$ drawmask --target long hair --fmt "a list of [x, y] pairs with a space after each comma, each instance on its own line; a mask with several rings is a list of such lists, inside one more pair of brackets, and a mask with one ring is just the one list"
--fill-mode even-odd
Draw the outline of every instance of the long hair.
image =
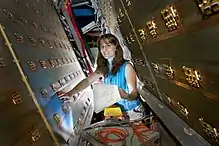
[[123, 51], [118, 39], [117, 38], [117, 37], [112, 34], [103, 34], [105, 35], [101, 35], [98, 39], [97, 44], [98, 42], [98, 49], [99, 51], [97, 59], [97, 72], [100, 72], [104, 74], [104, 76], [107, 72], [107, 61], [102, 55], [100, 51], [100, 44], [101, 40], [106, 41], [106, 43], [108, 43], [112, 44], [116, 46], [116, 49], [115, 56], [112, 63], [113, 66], [111, 72], [109, 73], [113, 74], [116, 74], [118, 70], [121, 66], [126, 60], [123, 57]]

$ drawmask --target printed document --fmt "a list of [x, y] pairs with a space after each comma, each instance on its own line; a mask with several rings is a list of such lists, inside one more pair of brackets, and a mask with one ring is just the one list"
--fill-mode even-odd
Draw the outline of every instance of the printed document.
[[106, 108], [112, 105], [121, 100], [120, 94], [119, 93], [118, 86], [116, 85], [106, 84], [100, 83], [96, 83], [95, 85], [94, 83], [93, 90], [94, 105], [94, 109], [96, 113], [98, 113], [105, 109]]

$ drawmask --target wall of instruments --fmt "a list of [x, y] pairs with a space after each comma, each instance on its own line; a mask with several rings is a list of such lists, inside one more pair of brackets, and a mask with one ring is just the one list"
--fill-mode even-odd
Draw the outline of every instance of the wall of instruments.
[[[32, 1], [24, 0], [8, 0], [0, 2], [0, 74], [1, 78], [0, 93], [1, 98], [0, 101], [0, 137], [1, 145], [8, 146], [17, 146], [34, 145], [38, 146], [49, 145], [68, 145], [69, 142], [75, 143], [79, 140], [81, 127], [85, 124], [89, 124], [93, 113], [91, 88], [89, 88], [85, 91], [80, 93], [72, 101], [63, 101], [58, 98], [56, 92], [63, 89], [68, 90], [75, 85], [85, 77], [84, 69], [80, 63], [80, 59], [77, 54], [77, 46], [70, 42], [64, 30], [60, 20], [50, 0], [36, 0]], [[73, 141], [70, 137], [76, 138]]]
[[[103, 3], [107, 8], [102, 7], [107, 18], [112, 12], [111, 6], [115, 7], [117, 22], [113, 27], [120, 30], [123, 36], [124, 41], [132, 53], [132, 59], [134, 63], [140, 79], [145, 83], [145, 87], [159, 99], [163, 102], [184, 121], [214, 146], [219, 144], [219, 118], [215, 113], [219, 108], [219, 82], [218, 71], [219, 63], [217, 46], [219, 45], [219, 39], [218, 35], [219, 29], [219, 0], [164, 0], [149, 0], [145, 1], [129, 0], [117, 0]], [[109, 21], [108, 24], [113, 23]]]

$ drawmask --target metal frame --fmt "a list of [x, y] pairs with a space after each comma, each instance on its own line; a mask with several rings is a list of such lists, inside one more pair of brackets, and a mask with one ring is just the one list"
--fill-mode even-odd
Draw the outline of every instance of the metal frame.
[[[73, 25], [72, 24], [71, 19], [67, 11], [68, 10], [63, 10], [63, 14], [65, 17], [69, 27], [74, 38], [76, 45], [77, 45], [81, 55], [83, 57], [83, 61], [86, 63], [85, 57], [91, 66], [92, 65], [91, 61], [88, 55], [85, 56], [82, 49], [83, 49], [82, 46], [81, 42], [79, 38]], [[86, 49], [86, 53], [87, 55], [87, 51]], [[85, 65], [88, 66], [88, 64]]]

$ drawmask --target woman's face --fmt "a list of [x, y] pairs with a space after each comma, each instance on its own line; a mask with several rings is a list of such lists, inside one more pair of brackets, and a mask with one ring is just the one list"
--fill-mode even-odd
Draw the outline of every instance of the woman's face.
[[104, 39], [106, 40], [101, 40], [100, 43], [100, 51], [102, 55], [105, 59], [107, 59], [111, 58], [115, 56], [116, 48], [116, 46], [108, 42], [108, 40]]

